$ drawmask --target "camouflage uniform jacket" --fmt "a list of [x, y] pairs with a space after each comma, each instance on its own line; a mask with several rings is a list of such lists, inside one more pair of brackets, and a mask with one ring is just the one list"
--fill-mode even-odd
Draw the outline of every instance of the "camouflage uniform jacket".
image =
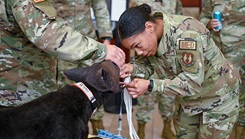
[[33, 0], [5, 0], [0, 2], [0, 34], [1, 38], [0, 43], [0, 105], [7, 106], [13, 106], [25, 103], [42, 95], [48, 92], [56, 89], [57, 58], [78, 63], [82, 63], [86, 60], [87, 64], [103, 61], [107, 53], [107, 50], [105, 46], [90, 38], [83, 36], [69, 27], [61, 20], [56, 18], [56, 11], [49, 0], [42, 2], [34, 3]]
[[[205, 4], [203, 8], [199, 18], [201, 22], [207, 25], [210, 19], [211, 21], [212, 17], [212, 14], [214, 10], [219, 10], [222, 12], [223, 16], [223, 23], [221, 31], [219, 32], [220, 36], [220, 41], [218, 37], [214, 39], [217, 39], [216, 43], [221, 42], [225, 45], [224, 46], [220, 46], [223, 51], [226, 53], [233, 51], [237, 51], [239, 52], [242, 48], [238, 48], [245, 45], [245, 0], [205, 0]], [[243, 51], [245, 48], [243, 47]], [[226, 47], [224, 48], [221, 47]]]
[[162, 0], [162, 5], [159, 4], [154, 1], [156, 0], [130, 0], [129, 5], [129, 7], [133, 7], [137, 5], [142, 5], [140, 4], [146, 3], [152, 7], [152, 10], [158, 10], [168, 13], [172, 14], [176, 14], [181, 15], [182, 13], [182, 4], [181, 0]]
[[110, 23], [110, 16], [107, 7], [106, 1], [104, 0], [57, 0], [53, 0], [54, 5], [57, 10], [58, 16], [64, 19], [70, 25], [76, 30], [81, 32], [83, 34], [95, 39], [97, 39], [97, 38], [91, 16], [91, 10], [93, 10], [96, 22], [96, 25], [98, 29], [99, 38], [101, 39], [107, 37], [113, 38], [112, 37], [112, 31]]
[[[240, 78], [238, 71], [231, 63], [226, 60], [221, 52], [210, 37], [210, 33], [208, 29], [206, 29], [204, 25], [194, 18], [185, 16], [173, 15], [168, 15], [161, 13], [157, 13], [154, 15], [163, 17], [164, 23], [164, 33], [159, 43], [157, 52], [155, 56], [145, 57], [140, 56], [136, 58], [134, 62], [132, 62], [135, 66], [132, 75], [136, 76], [142, 73], [147, 80], [150, 77], [154, 69], [160, 78], [161, 79], [154, 79], [154, 86], [152, 92], [164, 93], [168, 95], [176, 95], [182, 99], [179, 99], [184, 112], [193, 115], [212, 109], [220, 105], [233, 95], [237, 96], [239, 94], [234, 94], [225, 90], [228, 88], [239, 87], [238, 83]], [[166, 76], [166, 79], [162, 78]]]

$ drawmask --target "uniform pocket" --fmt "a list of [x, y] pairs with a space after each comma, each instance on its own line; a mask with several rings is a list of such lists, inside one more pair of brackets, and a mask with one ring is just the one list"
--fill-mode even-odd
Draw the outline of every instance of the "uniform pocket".
[[235, 97], [231, 97], [220, 105], [212, 109], [205, 112], [203, 112], [203, 124], [219, 122], [219, 121], [223, 121], [236, 115], [238, 115], [239, 111], [239, 105], [238, 96], [233, 96]]
[[57, 13], [56, 9], [55, 9], [50, 1], [51, 0], [45, 0], [47, 1], [39, 2], [37, 3], [33, 2], [35, 7], [42, 11], [43, 12], [47, 15], [49, 19], [55, 19], [57, 17]]

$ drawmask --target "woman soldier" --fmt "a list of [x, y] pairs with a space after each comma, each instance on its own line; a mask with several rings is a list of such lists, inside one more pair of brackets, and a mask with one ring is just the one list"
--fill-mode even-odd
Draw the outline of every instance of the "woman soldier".
[[[198, 138], [202, 139], [211, 138], [217, 139], [228, 138], [237, 119], [239, 108], [238, 98], [239, 94], [239, 82], [240, 78], [238, 70], [228, 61], [226, 60], [221, 52], [210, 37], [210, 32], [205, 26], [196, 19], [192, 17], [176, 15], [168, 15], [160, 11], [151, 12], [151, 7], [146, 4], [130, 8], [123, 13], [120, 18], [118, 24], [118, 28], [119, 36], [122, 44], [125, 48], [135, 50], [138, 56], [130, 63], [123, 65], [121, 72], [121, 77], [124, 78], [132, 75], [133, 79], [130, 83], [125, 84], [131, 96], [135, 98], [143, 94], [148, 91], [152, 92], [163, 93], [167, 95], [175, 95], [181, 106], [178, 110], [178, 117], [175, 126], [177, 134], [177, 138], [190, 139]], [[154, 70], [160, 77], [166, 77], [158, 79], [149, 79]], [[138, 74], [144, 75], [143, 78], [137, 78]]]

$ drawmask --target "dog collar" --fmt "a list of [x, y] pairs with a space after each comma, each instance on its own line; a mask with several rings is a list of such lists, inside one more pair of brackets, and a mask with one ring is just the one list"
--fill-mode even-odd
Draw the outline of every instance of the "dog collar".
[[85, 84], [81, 82], [77, 82], [79, 83], [75, 83], [71, 85], [74, 86], [80, 89], [81, 91], [82, 89], [82, 91], [87, 97], [91, 103], [93, 110], [94, 108], [93, 114], [96, 110], [97, 112], [97, 108], [95, 104], [96, 100], [96, 99], [91, 91], [87, 88]]

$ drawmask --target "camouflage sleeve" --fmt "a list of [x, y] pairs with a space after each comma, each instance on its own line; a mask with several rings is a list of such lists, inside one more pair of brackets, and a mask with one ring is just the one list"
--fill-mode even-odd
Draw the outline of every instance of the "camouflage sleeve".
[[171, 14], [177, 14], [181, 15], [182, 13], [182, 2], [179, 0], [166, 1], [162, 1], [162, 5], [161, 5], [153, 0], [130, 0], [129, 5], [129, 7], [133, 7], [145, 3], [151, 6], [153, 11], [158, 11], [158, 10]]
[[162, 2], [163, 10], [164, 11], [170, 14], [174, 14], [181, 15], [182, 13], [182, 2], [179, 0], [172, 0], [170, 1], [164, 1]]
[[112, 30], [111, 25], [109, 12], [107, 8], [107, 5], [105, 0], [92, 0], [92, 9], [94, 10], [94, 14], [96, 19], [96, 23], [98, 28], [99, 38], [108, 37], [112, 37], [110, 38], [114, 37], [112, 35]]
[[182, 71], [182, 72], [172, 79], [166, 79], [162, 80], [154, 79], [154, 85], [153, 92], [155, 91], [160, 93], [163, 92], [167, 94], [168, 95], [173, 95], [173, 94], [181, 96], [192, 96], [197, 94], [200, 93], [201, 87], [202, 82], [203, 84], [204, 78], [204, 56], [202, 48], [203, 44], [205, 47], [207, 44], [204, 39], [207, 39], [200, 34], [194, 31], [185, 31], [177, 41], [178, 45], [177, 56], [177, 60], [180, 65], [181, 65]]
[[130, 0], [129, 5], [129, 7], [132, 7], [140, 5], [144, 3], [145, 3], [151, 6], [153, 12], [156, 11], [160, 11], [158, 10], [165, 11], [167, 10], [161, 5], [153, 0]]
[[132, 73], [132, 77], [131, 75], [132, 78], [136, 77], [140, 77], [145, 79], [149, 79], [151, 76], [152, 74], [153, 76], [154, 71], [148, 59], [142, 56], [138, 56], [133, 60], [132, 60], [131, 64], [133, 64], [135, 68], [134, 69]]
[[213, 7], [211, 3], [210, 4], [210, 0], [205, 0], [204, 5], [199, 16], [200, 23], [201, 21], [206, 27], [208, 23], [212, 18], [212, 14], [213, 10], [212, 6]]
[[25, 0], [25, 2], [20, 1], [16, 1], [12, 3], [13, 15], [17, 23], [18, 23], [20, 27], [25, 34], [32, 43], [39, 48], [63, 60], [81, 62], [84, 60], [91, 59], [91, 63], [101, 62], [105, 57], [107, 52], [106, 47], [102, 44], [94, 40], [84, 36], [79, 33], [75, 31], [70, 27], [69, 27], [60, 20], [56, 20], [56, 11], [49, 0], [43, 2], [35, 3], [30, 0]]
[[176, 1], [178, 0], [173, 0], [169, 1], [169, 0], [168, 1], [164, 0], [163, 2], [162, 0], [162, 7], [164, 7], [160, 10], [169, 14], [175, 14], [176, 12]]
[[129, 3], [129, 7], [134, 7], [140, 5], [144, 3], [143, 0], [130, 0]]
[[176, 13], [175, 14], [180, 15], [184, 14], [182, 12], [182, 1], [180, 0], [176, 0]]

